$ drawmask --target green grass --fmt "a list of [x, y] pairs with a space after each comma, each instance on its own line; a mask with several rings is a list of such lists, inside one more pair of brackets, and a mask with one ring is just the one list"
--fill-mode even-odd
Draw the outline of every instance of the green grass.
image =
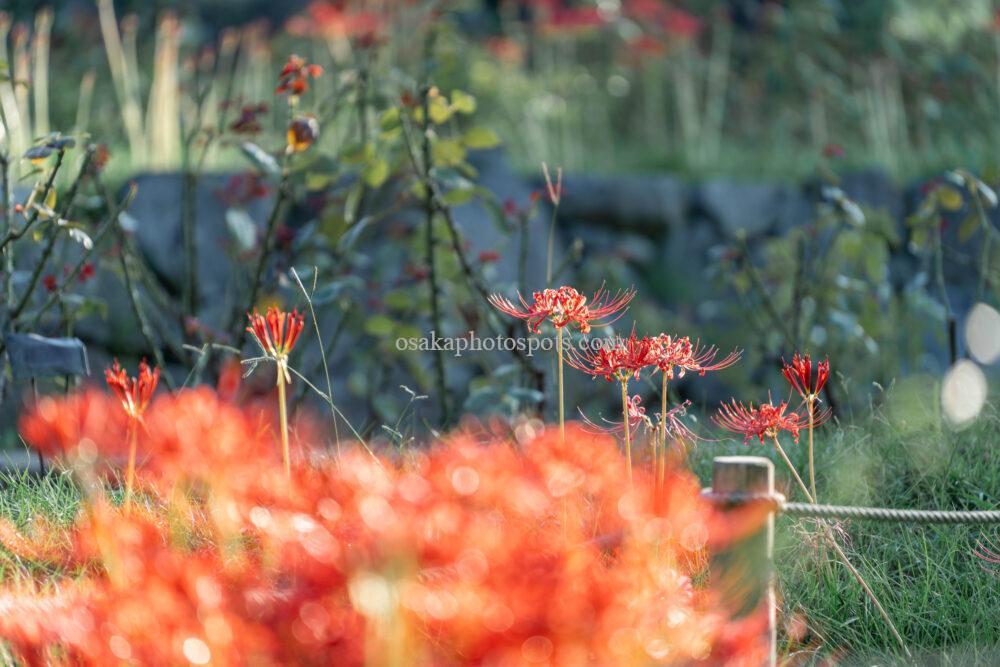
[[[882, 602], [919, 665], [1000, 665], [1000, 566], [990, 566], [973, 555], [978, 539], [997, 537], [1000, 526], [929, 526], [851, 521], [842, 525], [848, 536], [842, 546]], [[856, 426], [822, 428], [817, 434], [817, 478], [819, 502], [905, 508], [940, 509], [996, 509], [1000, 504], [1000, 457], [994, 449], [1000, 435], [1000, 412], [989, 406], [974, 425], [957, 433], [941, 427], [931, 405], [910, 404], [902, 408], [898, 399], [907, 392], [900, 387], [884, 411]], [[809, 521], [780, 517], [777, 524], [776, 563], [781, 614], [779, 618], [779, 652], [809, 664], [821, 664], [820, 658], [836, 658], [841, 664], [874, 665], [905, 664], [889, 631], [850, 573], [828, 552], [815, 546], [815, 528]], [[768, 456], [775, 462], [778, 484], [791, 499], [802, 500], [782, 461], [768, 446], [703, 442], [694, 466], [707, 485], [713, 456], [738, 453]], [[806, 434], [798, 446], [785, 442], [789, 456], [806, 478]], [[806, 632], [800, 641], [791, 641], [786, 630], [793, 615], [805, 622]]]
[[[883, 409], [851, 426], [824, 426], [817, 434], [818, 485], [821, 502], [907, 508], [994, 509], [1000, 506], [1000, 455], [993, 450], [1000, 434], [1000, 407], [988, 407], [972, 427], [956, 432], [941, 427], [931, 401], [912, 402], [906, 387], [896, 387]], [[849, 537], [844, 549], [882, 601], [920, 665], [1000, 665], [1000, 567], [991, 569], [972, 554], [978, 538], [998, 536], [999, 528], [978, 526], [917, 526], [853, 521], [843, 526]], [[782, 517], [777, 521], [776, 562], [782, 611], [779, 620], [779, 652], [802, 664], [819, 664], [830, 657], [845, 665], [905, 665], [891, 636], [853, 578], [831, 555], [813, 546], [814, 529], [805, 521]], [[0, 478], [0, 515], [24, 526], [38, 512], [69, 523], [79, 506], [79, 496], [68, 474], [51, 473], [40, 479], [11, 474]], [[779, 485], [792, 499], [801, 499], [773, 448], [730, 442], [703, 442], [692, 460], [694, 469], [707, 485], [713, 456], [739, 453], [769, 456], [775, 461]], [[44, 573], [0, 555], [0, 583]], [[786, 442], [788, 454], [805, 475], [805, 436], [799, 446]], [[793, 616], [805, 622], [806, 632], [798, 642], [791, 642], [785, 628]]]

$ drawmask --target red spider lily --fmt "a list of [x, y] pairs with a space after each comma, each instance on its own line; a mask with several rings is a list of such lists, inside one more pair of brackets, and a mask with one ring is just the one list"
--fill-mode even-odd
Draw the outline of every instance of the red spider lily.
[[279, 74], [279, 85], [274, 93], [279, 94], [289, 93], [294, 98], [308, 91], [308, 78], [318, 78], [323, 72], [322, 66], [310, 64], [302, 57], [292, 54]]
[[755, 407], [751, 402], [748, 407], [733, 400], [728, 404], [723, 404], [713, 419], [720, 426], [732, 432], [742, 434], [746, 443], [753, 437], [757, 437], [762, 444], [765, 438], [775, 438], [783, 430], [791, 433], [795, 442], [798, 442], [799, 431], [807, 426], [806, 418], [795, 412], [786, 412], [788, 404], [783, 402], [776, 406], [768, 402]]
[[[629, 398], [628, 403], [628, 416], [629, 428], [633, 429], [644, 423], [648, 428], [652, 428], [652, 422], [646, 414], [646, 408], [641, 405], [642, 400], [640, 395], [636, 395]], [[614, 434], [623, 431], [623, 425], [621, 421], [612, 421], [602, 418], [601, 420], [605, 425], [598, 424], [591, 420], [581, 411], [580, 412], [583, 422], [588, 432], [606, 434]]]
[[603, 339], [592, 341], [581, 349], [571, 347], [566, 362], [574, 368], [594, 377], [603, 377], [608, 381], [614, 380], [625, 381], [632, 377], [637, 378], [643, 369], [655, 363], [656, 359], [654, 340], [647, 337], [638, 338], [634, 330], [627, 338]]
[[593, 324], [604, 325], [611, 324], [623, 315], [627, 307], [636, 294], [634, 290], [619, 291], [613, 294], [600, 287], [588, 303], [588, 299], [572, 287], [564, 286], [557, 289], [547, 289], [533, 293], [533, 303], [529, 305], [519, 293], [520, 308], [502, 296], [494, 294], [489, 298], [490, 304], [502, 312], [519, 319], [526, 320], [529, 331], [539, 334], [541, 323], [548, 319], [559, 330], [573, 323], [583, 333], [589, 333]]
[[289, 313], [281, 310], [275, 306], [271, 306], [266, 310], [266, 315], [262, 315], [255, 309], [253, 314], [247, 313], [250, 324], [246, 330], [253, 335], [265, 355], [277, 361], [285, 360], [294, 347], [304, 327], [305, 319], [296, 309]]
[[687, 411], [691, 405], [691, 400], [687, 400], [668, 410], [665, 416], [665, 436], [691, 441], [698, 440], [698, 436], [680, 419], [687, 415]]
[[116, 358], [112, 366], [104, 371], [107, 384], [119, 399], [128, 415], [134, 418], [140, 418], [145, 411], [156, 389], [160, 375], [160, 368], [151, 368], [145, 360], [140, 361], [138, 368], [138, 376], [129, 378], [125, 369], [121, 367]]
[[666, 374], [668, 379], [674, 379], [677, 369], [677, 377], [683, 377], [688, 372], [696, 372], [702, 375], [710, 371], [717, 371], [730, 367], [740, 360], [743, 351], [735, 350], [721, 360], [715, 361], [720, 351], [716, 346], [702, 347], [700, 341], [691, 341], [689, 337], [673, 337], [667, 334], [661, 334], [655, 338], [656, 344], [656, 365], [658, 369]]
[[[205, 492], [192, 499], [163, 487], [161, 500], [175, 498], [170, 511], [124, 513], [98, 499], [68, 527], [68, 546], [41, 533], [22, 546], [47, 560], [68, 554], [79, 566], [56, 594], [8, 582], [0, 591], [0, 634], [16, 660], [27, 665], [68, 664], [333, 664], [361, 667], [369, 657], [403, 649], [424, 664], [519, 664], [545, 656], [570, 656], [557, 664], [577, 664], [580, 654], [595, 664], [635, 667], [650, 663], [653, 650], [680, 664], [760, 664], [760, 627], [731, 622], [710, 588], [690, 585], [704, 567], [704, 544], [726, 541], [714, 511], [699, 498], [697, 481], [682, 471], [671, 472], [657, 495], [646, 477], [626, 496], [621, 454], [604, 439], [571, 428], [564, 444], [551, 430], [517, 448], [501, 438], [486, 442], [460, 433], [406, 459], [379, 460], [354, 452], [294, 468], [296, 493], [290, 493], [253, 454], [241, 456], [237, 439], [257, 431], [257, 414], [211, 398], [210, 390], [203, 389], [160, 400], [150, 408], [150, 439], [166, 428], [188, 461], [203, 460]], [[212, 440], [217, 428], [236, 451], [221, 457]], [[177, 466], [170, 481], [182, 482], [184, 469]], [[61, 400], [44, 409], [61, 413]], [[185, 410], [195, 410], [195, 421], [185, 420]]]
[[807, 402], [815, 401], [829, 378], [829, 361], [825, 359], [817, 364], [816, 369], [815, 384], [812, 383], [812, 360], [808, 354], [802, 355], [795, 353], [790, 364], [783, 361], [782, 373], [793, 389]]

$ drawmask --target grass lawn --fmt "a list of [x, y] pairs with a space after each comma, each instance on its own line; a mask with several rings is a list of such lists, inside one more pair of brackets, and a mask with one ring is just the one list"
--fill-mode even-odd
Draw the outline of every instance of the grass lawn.
[[[850, 521], [840, 524], [848, 537], [844, 549], [878, 596], [920, 665], [998, 665], [1000, 656], [1000, 566], [991, 566], [974, 556], [977, 540], [992, 539], [998, 543], [999, 526], [934, 526]], [[934, 410], [907, 410], [903, 419], [897, 404], [851, 427], [827, 427], [817, 432], [816, 449], [819, 502], [905, 508], [972, 510], [995, 509], [1000, 505], [1000, 457], [994, 449], [1000, 437], [1000, 412], [989, 406], [973, 426], [958, 432], [939, 428]], [[818, 663], [820, 657], [837, 659], [839, 664], [875, 665], [905, 664], [893, 638], [853, 577], [832, 555], [816, 545], [810, 521], [781, 517], [777, 524], [776, 549], [781, 615], [779, 619], [779, 652], [805, 664]], [[802, 500], [778, 455], [754, 442], [749, 445], [703, 442], [693, 464], [702, 480], [709, 480], [712, 456], [737, 453], [769, 456], [775, 462], [778, 485], [794, 500]], [[786, 450], [804, 476], [807, 469], [804, 433], [799, 447], [786, 442]]]
[[[850, 522], [841, 525], [848, 536], [845, 549], [887, 609], [920, 665], [994, 665], [1000, 663], [1000, 567], [992, 568], [974, 556], [977, 540], [997, 536], [997, 528], [989, 526], [927, 526]], [[959, 509], [996, 509], [1000, 492], [1000, 458], [992, 451], [1000, 431], [1000, 411], [989, 407], [972, 427], [956, 432], [940, 428], [933, 410], [907, 412], [911, 418], [901, 418], [892, 405], [849, 426], [826, 426], [817, 433], [818, 497], [825, 502], [893, 507]], [[903, 664], [892, 637], [848, 571], [821, 548], [816, 547], [809, 521], [779, 518], [776, 550], [781, 608], [778, 652], [793, 659], [792, 664], [820, 664], [822, 658], [833, 658], [840, 664], [874, 665]], [[7, 475], [0, 485], [0, 514], [22, 525], [39, 511], [68, 523], [78, 508], [76, 491], [67, 474], [51, 473], [41, 479]], [[755, 443], [703, 442], [692, 459], [692, 466], [707, 484], [713, 456], [739, 453], [772, 456], [771, 449]], [[23, 577], [34, 567], [0, 554], [0, 582]], [[792, 460], [805, 472], [805, 436], [799, 446], [787, 443]], [[775, 455], [778, 483], [791, 498], [791, 479]]]

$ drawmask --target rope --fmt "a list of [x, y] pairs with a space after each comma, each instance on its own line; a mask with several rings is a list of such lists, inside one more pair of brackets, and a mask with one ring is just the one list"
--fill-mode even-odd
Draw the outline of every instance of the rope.
[[1000, 523], [1000, 510], [972, 511], [953, 511], [902, 509], [832, 505], [786, 502], [781, 494], [718, 494], [706, 489], [701, 496], [715, 503], [734, 505], [758, 502], [768, 504], [777, 512], [800, 518], [808, 517], [838, 519], [854, 519], [901, 523], [949, 524], [985, 524]]
[[885, 522], [944, 524], [979, 524], [1000, 523], [1000, 511], [949, 511], [880, 508], [826, 505], [817, 505], [805, 503], [785, 503], [778, 506], [783, 512], [796, 517], [810, 517], [871, 520]]

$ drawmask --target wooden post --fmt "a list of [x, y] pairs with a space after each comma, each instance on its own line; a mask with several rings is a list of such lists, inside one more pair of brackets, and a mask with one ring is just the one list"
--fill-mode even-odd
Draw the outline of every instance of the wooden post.
[[[767, 621], [764, 640], [769, 647], [768, 660], [762, 664], [774, 667], [776, 663], [776, 609], [773, 568], [774, 514], [773, 509], [757, 530], [713, 553], [710, 565], [713, 584], [737, 616], [745, 616], [760, 611], [760, 605], [766, 605]], [[774, 466], [767, 458], [748, 456], [715, 457], [713, 464], [712, 487], [703, 494], [716, 503], [721, 512], [741, 507], [740, 496], [774, 496]]]

